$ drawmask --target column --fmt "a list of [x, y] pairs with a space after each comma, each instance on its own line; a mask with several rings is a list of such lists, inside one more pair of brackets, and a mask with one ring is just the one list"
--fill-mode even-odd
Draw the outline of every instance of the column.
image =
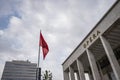
[[87, 52], [88, 58], [92, 72], [94, 80], [101, 80], [101, 79], [97, 66], [94, 56], [91, 52], [91, 51], [87, 49]]
[[69, 72], [65, 71], [64, 70], [63, 76], [64, 74], [64, 80], [70, 80], [69, 77]]
[[117, 80], [120, 80], [120, 68], [119, 64], [117, 60], [111, 47], [109, 42], [102, 36], [100, 36], [100, 38], [104, 48], [109, 61], [110, 61], [110, 63], [114, 73]]
[[99, 70], [101, 77], [102, 80], [104, 80], [103, 75], [103, 73], [99, 63], [97, 63], [98, 65]]
[[74, 71], [72, 67], [71, 66], [69, 67], [70, 75], [71, 80], [75, 80]]
[[77, 80], [80, 80], [79, 72], [76, 72], [77, 76]]
[[80, 79], [81, 80], [85, 80], [84, 69], [82, 63], [81, 64], [80, 60], [77, 59], [77, 66]]

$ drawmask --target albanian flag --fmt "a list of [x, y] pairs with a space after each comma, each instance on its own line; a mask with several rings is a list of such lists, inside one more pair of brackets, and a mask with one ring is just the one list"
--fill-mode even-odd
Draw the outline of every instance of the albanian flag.
[[43, 54], [43, 58], [44, 60], [49, 50], [48, 46], [45, 40], [44, 41], [44, 36], [43, 38], [41, 31], [40, 33], [40, 37], [39, 46], [43, 47], [42, 48]]

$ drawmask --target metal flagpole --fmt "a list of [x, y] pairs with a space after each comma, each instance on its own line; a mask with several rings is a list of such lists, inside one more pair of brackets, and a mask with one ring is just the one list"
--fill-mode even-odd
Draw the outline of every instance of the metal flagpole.
[[40, 59], [40, 47], [39, 45], [38, 57], [38, 66], [37, 66], [39, 69], [40, 65], [39, 67]]
[[[36, 73], [36, 80], [41, 80], [41, 69], [39, 64], [40, 62], [40, 41], [41, 39], [39, 37], [39, 46], [38, 57], [38, 61]], [[41, 31], [40, 29], [40, 33], [41, 35]]]

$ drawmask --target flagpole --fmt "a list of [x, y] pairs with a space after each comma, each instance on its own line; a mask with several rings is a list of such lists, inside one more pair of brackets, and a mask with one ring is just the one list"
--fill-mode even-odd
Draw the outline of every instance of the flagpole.
[[41, 80], [41, 73], [40, 60], [40, 47], [39, 45], [38, 57], [38, 78], [37, 76], [38, 80]]
[[44, 60], [45, 58], [45, 57], [47, 54], [49, 50], [48, 46], [42, 35], [41, 30], [40, 31], [40, 39], [39, 37], [40, 41], [39, 39], [39, 45], [38, 58], [37, 70], [36, 75], [36, 80], [41, 80], [41, 69], [39, 63], [40, 65], [40, 45], [42, 47], [43, 55]]
[[[41, 80], [41, 74], [40, 61], [40, 41], [41, 39], [39, 37], [39, 44], [38, 57], [38, 61], [37, 68], [36, 72], [37, 70], [36, 75], [36, 80]], [[40, 33], [41, 35], [41, 31], [40, 29]]]
[[39, 68], [40, 67], [39, 62], [40, 64], [40, 47], [39, 45], [38, 57], [38, 63], [37, 67]]

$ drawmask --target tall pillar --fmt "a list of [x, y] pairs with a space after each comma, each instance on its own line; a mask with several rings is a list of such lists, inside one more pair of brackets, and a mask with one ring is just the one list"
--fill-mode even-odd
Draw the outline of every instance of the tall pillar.
[[120, 80], [120, 68], [119, 64], [117, 60], [111, 47], [109, 42], [102, 36], [100, 36], [101, 41], [105, 50], [107, 56], [109, 60], [114, 73], [117, 80]]
[[65, 71], [63, 72], [64, 78], [64, 80], [70, 80], [69, 77], [69, 72]]
[[84, 69], [82, 64], [78, 58], [77, 60], [77, 64], [79, 76], [80, 80], [85, 80]]
[[75, 80], [75, 77], [73, 68], [71, 66], [69, 67], [70, 75], [71, 80]]
[[101, 77], [102, 80], [104, 80], [103, 75], [103, 73], [99, 63], [97, 63], [98, 65], [99, 70]]
[[76, 72], [77, 76], [77, 80], [80, 80], [79, 72]]
[[101, 80], [101, 79], [97, 66], [94, 56], [91, 52], [91, 51], [87, 49], [87, 52], [88, 58], [92, 72], [94, 80]]

